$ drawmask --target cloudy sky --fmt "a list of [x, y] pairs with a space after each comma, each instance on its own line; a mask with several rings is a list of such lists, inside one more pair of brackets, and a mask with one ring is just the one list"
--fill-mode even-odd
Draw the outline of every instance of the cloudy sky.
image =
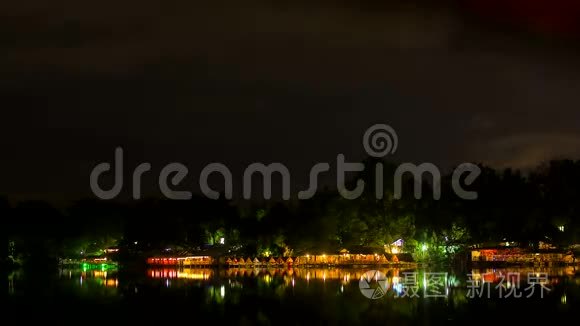
[[101, 161], [112, 161], [115, 146], [124, 147], [128, 171], [139, 162], [152, 162], [154, 172], [169, 162], [181, 162], [190, 168], [192, 185], [203, 165], [218, 161], [230, 166], [234, 174], [240, 176], [245, 166], [253, 162], [283, 162], [292, 170], [295, 184], [306, 184], [310, 166], [321, 161], [334, 162], [339, 152], [354, 161], [365, 157], [361, 139], [366, 129], [375, 123], [389, 123], [397, 132], [400, 144], [393, 161], [433, 162], [446, 169], [464, 161], [527, 169], [551, 158], [580, 158], [580, 46], [580, 6], [569, 0], [485, 0], [448, 1], [262, 0], [164, 1], [142, 0], [84, 2], [27, 0], [0, 4], [0, 96], [2, 103], [0, 193], [19, 199], [69, 200], [91, 195], [88, 181], [91, 168]]

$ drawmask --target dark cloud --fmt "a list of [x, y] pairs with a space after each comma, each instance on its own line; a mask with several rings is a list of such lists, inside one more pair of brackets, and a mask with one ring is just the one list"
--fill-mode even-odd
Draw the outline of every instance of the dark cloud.
[[88, 175], [93, 165], [112, 156], [114, 146], [123, 145], [133, 161], [184, 162], [195, 168], [213, 161], [222, 161], [240, 167], [252, 161], [281, 161], [305, 173], [314, 162], [332, 160], [341, 151], [354, 160], [364, 156], [361, 139], [365, 129], [375, 123], [389, 123], [398, 131], [401, 142], [397, 160], [432, 161], [446, 167], [462, 161], [481, 161], [498, 166], [510, 166], [526, 168], [550, 157], [578, 156], [576, 143], [580, 142], [578, 100], [580, 88], [578, 49], [560, 28], [541, 29], [540, 18], [533, 18], [528, 29], [519, 18], [506, 21], [505, 17], [518, 15], [513, 8], [499, 18], [478, 7], [404, 2], [378, 6], [375, 2], [335, 1], [318, 2], [214, 1], [209, 2], [101, 1], [90, 5], [67, 0], [49, 4], [39, 1], [2, 3], [0, 30], [2, 58], [0, 68], [5, 77], [0, 82], [2, 100], [9, 109], [0, 134], [4, 153], [1, 192], [27, 194], [58, 194], [66, 197], [88, 195]]

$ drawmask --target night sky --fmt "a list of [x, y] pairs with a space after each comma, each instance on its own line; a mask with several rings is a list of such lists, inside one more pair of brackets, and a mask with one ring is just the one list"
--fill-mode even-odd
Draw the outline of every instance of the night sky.
[[[12, 199], [39, 199], [61, 202], [90, 196], [89, 171], [101, 161], [112, 161], [116, 145], [125, 149], [128, 170], [141, 162], [152, 162], [154, 172], [169, 162], [182, 162], [191, 170], [185, 189], [192, 191], [201, 167], [211, 162], [223, 162], [239, 177], [251, 162], [283, 162], [293, 171], [293, 185], [307, 185], [309, 168], [317, 162], [335, 162], [337, 153], [344, 153], [350, 162], [364, 158], [362, 136], [367, 127], [379, 122], [394, 126], [400, 139], [395, 161], [432, 162], [446, 169], [460, 162], [482, 162], [491, 166], [529, 169], [550, 158], [580, 158], [580, 6], [576, 0], [477, 0], [455, 1], [256, 0], [168, 1], [139, 0], [117, 1], [22, 1], [0, 3], [0, 98], [2, 102], [0, 192]], [[153, 177], [143, 183], [156, 185]]]

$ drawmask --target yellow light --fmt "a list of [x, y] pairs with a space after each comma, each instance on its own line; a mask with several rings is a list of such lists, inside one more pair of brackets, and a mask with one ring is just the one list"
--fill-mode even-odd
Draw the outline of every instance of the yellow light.
[[106, 284], [105, 282], [106, 287], [114, 287], [118, 286], [118, 280], [116, 279], [110, 279], [106, 280]]

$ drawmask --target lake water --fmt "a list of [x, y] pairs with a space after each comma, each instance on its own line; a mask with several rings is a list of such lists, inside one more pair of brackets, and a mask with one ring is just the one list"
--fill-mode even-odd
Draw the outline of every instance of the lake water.
[[378, 268], [379, 273], [370, 272], [374, 267], [354, 269], [330, 268], [326, 269], [274, 268], [238, 269], [170, 269], [102, 270], [62, 269], [58, 271], [14, 272], [7, 274], [4, 310], [8, 314], [18, 312], [18, 321], [55, 321], [61, 323], [101, 322], [105, 323], [162, 324], [181, 322], [196, 324], [206, 323], [244, 325], [362, 324], [367, 325], [446, 324], [485, 323], [500, 324], [526, 321], [536, 323], [540, 320], [559, 321], [578, 316], [580, 292], [580, 274], [576, 268], [520, 268], [453, 271], [442, 269], [405, 270], [390, 268]]

